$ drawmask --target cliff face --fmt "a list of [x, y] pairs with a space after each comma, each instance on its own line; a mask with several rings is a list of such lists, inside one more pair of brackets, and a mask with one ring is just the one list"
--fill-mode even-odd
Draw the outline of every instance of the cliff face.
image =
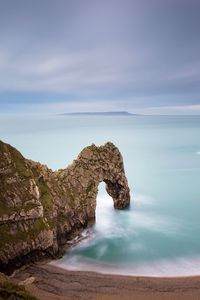
[[16, 149], [11, 146], [0, 141], [0, 270], [6, 272], [10, 271], [21, 264], [41, 256], [53, 256], [57, 255], [62, 247], [73, 235], [94, 223], [95, 217], [96, 200], [99, 183], [103, 181], [106, 183], [106, 190], [113, 199], [115, 209], [122, 209], [129, 206], [130, 200], [128, 184], [125, 175], [122, 156], [117, 148], [111, 142], [99, 147], [92, 145], [83, 149], [76, 160], [69, 166], [65, 169], [59, 170], [54, 172], [44, 165], [24, 158]]

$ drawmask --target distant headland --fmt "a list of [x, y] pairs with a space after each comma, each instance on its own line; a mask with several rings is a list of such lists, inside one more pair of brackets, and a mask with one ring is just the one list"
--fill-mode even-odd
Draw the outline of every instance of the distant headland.
[[137, 114], [133, 114], [129, 112], [125, 111], [107, 111], [103, 112], [79, 112], [65, 113], [59, 114], [64, 116], [67, 115], [71, 115], [76, 116], [74, 115], [81, 116], [79, 115], [93, 116], [91, 115], [100, 116], [137, 116]]

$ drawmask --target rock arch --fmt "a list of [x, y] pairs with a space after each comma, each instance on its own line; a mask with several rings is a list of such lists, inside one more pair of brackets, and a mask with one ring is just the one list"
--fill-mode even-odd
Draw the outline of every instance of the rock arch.
[[91, 220], [95, 218], [96, 199], [98, 190], [99, 183], [103, 181], [106, 183], [106, 190], [113, 200], [114, 206], [117, 209], [122, 209], [128, 207], [130, 204], [130, 196], [128, 184], [124, 169], [123, 159], [121, 153], [113, 143], [109, 142], [104, 145], [98, 147], [93, 144], [90, 146], [83, 149], [76, 160], [66, 169], [57, 172], [58, 178], [66, 178], [62, 183], [74, 199], [74, 205], [77, 211], [81, 208], [82, 214], [85, 213], [85, 219]]
[[66, 168], [54, 172], [44, 165], [24, 158], [21, 153], [11, 146], [0, 141], [0, 173], [1, 177], [0, 194], [0, 233], [1, 237], [0, 246], [0, 269], [4, 270], [8, 270], [8, 266], [12, 268], [29, 260], [29, 256], [33, 261], [34, 257], [39, 258], [39, 254], [56, 256], [69, 239], [76, 235], [88, 226], [94, 223], [95, 219], [96, 200], [97, 196], [99, 183], [103, 181], [106, 183], [106, 190], [113, 200], [115, 209], [122, 209], [128, 207], [130, 203], [130, 196], [128, 184], [125, 174], [122, 156], [117, 147], [113, 144], [109, 142], [102, 146], [97, 147], [93, 144], [83, 149], [76, 160]]

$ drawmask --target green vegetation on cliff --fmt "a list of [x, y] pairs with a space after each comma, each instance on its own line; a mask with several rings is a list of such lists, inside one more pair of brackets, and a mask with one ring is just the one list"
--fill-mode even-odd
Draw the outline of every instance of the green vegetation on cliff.
[[29, 292], [25, 290], [25, 288], [14, 283], [11, 280], [7, 279], [9, 278], [1, 273], [0, 274], [0, 300], [37, 300], [37, 298], [29, 293]]
[[62, 246], [65, 246], [68, 240], [73, 236], [94, 223], [95, 219], [96, 199], [98, 188], [98, 184], [103, 181], [105, 182], [107, 191], [113, 199], [115, 209], [121, 209], [127, 207], [130, 202], [130, 195], [127, 180], [125, 176], [122, 157], [118, 149], [111, 142], [107, 143], [103, 146], [98, 147], [94, 144], [83, 149], [76, 160], [68, 167], [54, 172], [46, 166], [23, 157], [20, 152], [11, 146], [0, 141], [0, 270], [9, 274], [17, 267], [21, 264], [27, 263], [31, 260], [37, 260], [40, 256], [57, 256], [62, 250]]
[[12, 160], [13, 161], [17, 172], [23, 177], [27, 178], [32, 176], [32, 174], [28, 167], [27, 169], [26, 162], [26, 160], [25, 159], [19, 151], [13, 147], [0, 141], [0, 151], [1, 153], [8, 152], [10, 153]]
[[13, 242], [16, 246], [18, 242], [20, 245], [20, 243], [25, 242], [30, 243], [37, 239], [40, 233], [45, 230], [49, 230], [49, 224], [45, 223], [43, 219], [35, 219], [37, 220], [31, 222], [28, 224], [24, 222], [22, 222], [15, 224], [2, 224], [0, 227], [0, 248], [4, 249], [5, 250], [13, 244]]

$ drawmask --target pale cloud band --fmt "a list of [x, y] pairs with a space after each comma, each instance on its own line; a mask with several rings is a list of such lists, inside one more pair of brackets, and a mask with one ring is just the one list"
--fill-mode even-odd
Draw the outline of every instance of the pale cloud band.
[[170, 113], [199, 113], [200, 91], [200, 2], [195, 0], [188, 1], [184, 0], [139, 0], [115, 0], [56, 1], [50, 0], [38, 1], [13, 1], [0, 1], [0, 110], [4, 111], [12, 109], [13, 111], [35, 109], [39, 107], [50, 110], [53, 108], [60, 109], [85, 111], [89, 108], [93, 110], [127, 110], [138, 113], [160, 113], [165, 110]]

